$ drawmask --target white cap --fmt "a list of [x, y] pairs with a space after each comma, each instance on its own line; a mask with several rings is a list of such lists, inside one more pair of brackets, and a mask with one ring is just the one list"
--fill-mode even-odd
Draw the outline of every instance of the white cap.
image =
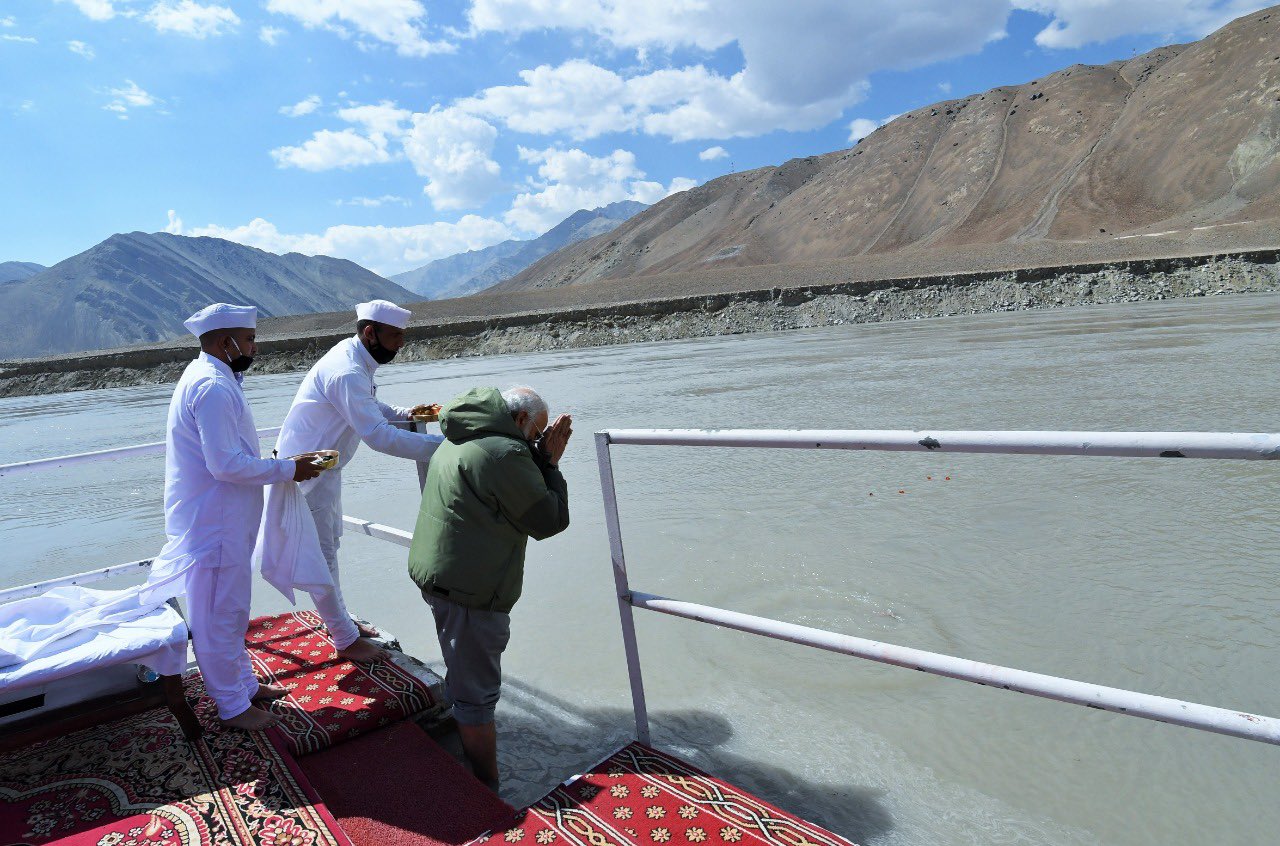
[[199, 310], [184, 322], [184, 326], [194, 335], [198, 337], [212, 330], [232, 328], [256, 328], [257, 309], [253, 306], [245, 306], [222, 303], [216, 303]]
[[411, 315], [410, 311], [385, 300], [374, 300], [369, 302], [361, 303], [356, 306], [357, 320], [368, 320], [389, 325], [401, 329], [405, 328]]

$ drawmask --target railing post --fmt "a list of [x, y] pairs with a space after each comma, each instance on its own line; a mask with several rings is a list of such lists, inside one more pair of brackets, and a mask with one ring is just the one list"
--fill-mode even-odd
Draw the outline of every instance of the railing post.
[[636, 739], [650, 746], [650, 732], [628, 578], [621, 536], [613, 471], [611, 461], [609, 435], [605, 432], [596, 432], [596, 446], [606, 522], [609, 537], [612, 565], [619, 610], [624, 648], [628, 669], [636, 728]]

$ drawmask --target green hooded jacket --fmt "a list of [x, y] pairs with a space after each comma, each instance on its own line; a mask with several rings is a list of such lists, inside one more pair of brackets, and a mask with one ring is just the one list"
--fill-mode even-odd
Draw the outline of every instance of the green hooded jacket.
[[544, 539], [563, 531], [569, 524], [567, 488], [564, 478], [539, 450], [533, 449], [517, 427], [498, 389], [477, 387], [452, 400], [440, 413], [440, 427], [446, 438], [431, 458], [409, 555], [409, 574], [425, 595], [441, 596], [468, 607], [508, 612], [521, 595], [527, 538]]

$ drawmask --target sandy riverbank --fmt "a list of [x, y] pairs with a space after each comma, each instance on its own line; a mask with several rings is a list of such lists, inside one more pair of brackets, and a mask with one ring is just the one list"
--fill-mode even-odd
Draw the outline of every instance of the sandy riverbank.
[[[792, 286], [503, 315], [411, 325], [408, 342], [397, 362], [546, 350], [967, 314], [1244, 293], [1280, 292], [1280, 250], [1258, 250], [1225, 255], [1185, 257], [968, 274]], [[0, 365], [0, 397], [174, 382], [194, 351], [191, 344], [174, 344]], [[305, 370], [348, 329], [269, 338], [263, 342], [255, 371], [275, 373]]]

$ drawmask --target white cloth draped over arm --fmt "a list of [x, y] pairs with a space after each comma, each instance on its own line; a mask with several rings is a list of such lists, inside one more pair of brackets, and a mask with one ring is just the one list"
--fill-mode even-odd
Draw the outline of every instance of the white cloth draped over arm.
[[295, 588], [311, 593], [333, 588], [333, 578], [320, 546], [316, 527], [308, 505], [297, 483], [291, 481], [269, 486], [256, 546], [253, 553], [253, 562], [266, 581], [280, 591], [291, 604], [296, 604], [294, 592]]
[[379, 452], [423, 462], [428, 461], [444, 437], [412, 432], [392, 426], [391, 420], [404, 418], [387, 416], [385, 409], [397, 415], [400, 410], [379, 402], [373, 395], [370, 381], [367, 376], [353, 371], [349, 371], [337, 375], [328, 386], [327, 396], [363, 442]]
[[191, 410], [196, 421], [205, 462], [209, 472], [218, 481], [249, 485], [263, 485], [292, 479], [295, 467], [293, 461], [259, 458], [247, 453], [242, 443], [238, 424], [240, 412], [237, 398], [219, 386], [211, 384], [194, 398]]

